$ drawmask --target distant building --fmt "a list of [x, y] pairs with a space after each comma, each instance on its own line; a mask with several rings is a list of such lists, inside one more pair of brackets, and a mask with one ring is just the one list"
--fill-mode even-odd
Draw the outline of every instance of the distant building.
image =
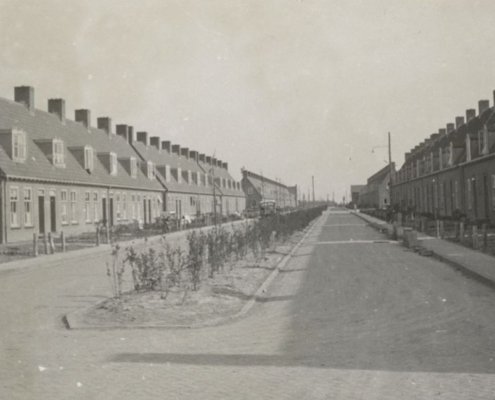
[[274, 200], [276, 204], [276, 207], [283, 209], [288, 208], [293, 208], [297, 206], [297, 186], [287, 186], [277, 181], [252, 172], [247, 170], [242, 170], [243, 177], [241, 182], [242, 188], [246, 196], [246, 207], [251, 209], [259, 207], [259, 203], [264, 200]]
[[395, 163], [386, 166], [367, 179], [367, 183], [360, 192], [358, 204], [359, 208], [373, 208], [382, 209], [388, 207], [390, 204], [390, 184], [391, 174], [395, 174]]
[[351, 202], [352, 204], [357, 206], [359, 203], [360, 192], [364, 189], [366, 185], [351, 185]]

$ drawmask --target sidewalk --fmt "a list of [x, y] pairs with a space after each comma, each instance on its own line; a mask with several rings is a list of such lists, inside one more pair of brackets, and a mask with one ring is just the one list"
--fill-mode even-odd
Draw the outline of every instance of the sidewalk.
[[[60, 252], [52, 254], [9, 261], [4, 263], [0, 263], [0, 273], [6, 271], [15, 270], [32, 267], [36, 267], [49, 266], [56, 262], [65, 261], [65, 262], [81, 258], [92, 255], [100, 255], [105, 256], [110, 255], [111, 251], [112, 245], [108, 244], [99, 244], [101, 245], [82, 249], [64, 252]], [[152, 236], [145, 238], [137, 238], [126, 241], [112, 243], [121, 247], [132, 245], [137, 247], [159, 243], [164, 236], [168, 242], [173, 243], [180, 240], [185, 240], [186, 236], [193, 230], [181, 230], [162, 235]], [[247, 219], [223, 223], [222, 226], [227, 227], [246, 223], [250, 223], [251, 219]], [[198, 231], [206, 231], [215, 227], [213, 226], [207, 226], [195, 229]]]
[[[471, 274], [475, 275], [489, 281], [495, 285], [495, 258], [491, 256], [448, 241], [425, 235], [419, 231], [418, 241], [423, 248], [432, 252], [437, 258]], [[392, 225], [369, 215], [358, 212], [351, 212], [355, 215], [366, 221], [372, 226], [377, 229], [388, 232], [389, 234], [393, 233], [394, 229]], [[399, 226], [397, 229], [398, 238], [402, 238], [402, 230]]]

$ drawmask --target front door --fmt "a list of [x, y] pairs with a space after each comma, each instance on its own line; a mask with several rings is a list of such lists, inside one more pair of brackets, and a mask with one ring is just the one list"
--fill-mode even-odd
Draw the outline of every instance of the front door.
[[106, 227], [107, 223], [107, 205], [106, 198], [102, 198], [102, 214], [103, 222], [105, 225]]
[[113, 198], [110, 198], [109, 207], [109, 226], [113, 226], [114, 222], [113, 216], [114, 214], [114, 208], [113, 210], [114, 205]]
[[39, 231], [42, 235], [45, 231], [45, 201], [44, 196], [39, 196], [38, 199], [38, 217]]
[[51, 232], [56, 232], [56, 200], [55, 196], [50, 196], [50, 222]]

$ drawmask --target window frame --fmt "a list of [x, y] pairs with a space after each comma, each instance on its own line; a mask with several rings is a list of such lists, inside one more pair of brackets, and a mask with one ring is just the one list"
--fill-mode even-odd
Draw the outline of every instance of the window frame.
[[[23, 202], [24, 210], [23, 221], [23, 225], [26, 227], [33, 227], [33, 201], [32, 188], [30, 187], [24, 187], [23, 190]], [[27, 192], [30, 195], [26, 196]]]
[[[9, 189], [9, 220], [11, 228], [20, 228], [19, 213], [19, 187], [15, 186], [11, 186]], [[15, 196], [12, 194], [15, 193]]]

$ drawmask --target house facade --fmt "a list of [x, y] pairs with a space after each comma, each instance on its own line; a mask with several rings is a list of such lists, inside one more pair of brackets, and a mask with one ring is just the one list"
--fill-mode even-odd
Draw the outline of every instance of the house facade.
[[426, 215], [437, 218], [456, 218], [463, 217], [472, 222], [482, 222], [495, 223], [495, 109], [489, 105], [489, 100], [479, 100], [478, 105], [478, 115], [475, 109], [467, 109], [465, 116], [457, 116], [454, 123], [449, 123], [406, 154], [404, 164], [398, 172], [396, 180], [392, 188], [394, 206], [402, 212], [417, 215]]
[[277, 181], [244, 169], [242, 171], [243, 177], [241, 182], [243, 190], [246, 196], [246, 208], [253, 209], [258, 208], [261, 201], [270, 200], [275, 201], [276, 207], [281, 209], [294, 208], [298, 206], [297, 193], [297, 186], [289, 187]]
[[358, 204], [359, 208], [369, 208], [382, 209], [387, 208], [390, 204], [390, 184], [391, 180], [395, 174], [395, 164], [393, 163], [386, 166], [367, 179], [366, 185], [360, 190]]

